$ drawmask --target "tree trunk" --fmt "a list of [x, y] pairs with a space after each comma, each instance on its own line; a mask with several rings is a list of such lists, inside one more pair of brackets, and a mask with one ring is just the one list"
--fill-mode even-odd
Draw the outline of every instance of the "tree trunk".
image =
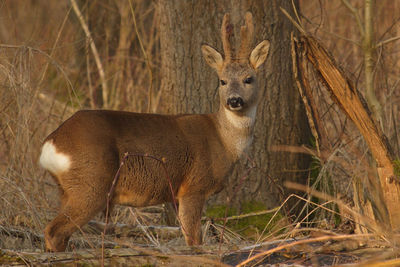
[[238, 44], [240, 25], [242, 25], [245, 12], [250, 10], [253, 14], [255, 27], [255, 45], [266, 38], [271, 42], [270, 54], [259, 76], [260, 87], [263, 91], [258, 110], [254, 142], [248, 153], [249, 158], [256, 163], [256, 168], [252, 169], [248, 178], [245, 177], [248, 169], [245, 159], [239, 162], [226, 184], [226, 189], [210, 201], [218, 200], [224, 202], [228, 198], [238, 202], [252, 201], [256, 200], [264, 203], [269, 207], [279, 204], [288, 195], [281, 182], [289, 180], [304, 183], [308, 174], [302, 171], [309, 167], [309, 158], [303, 155], [271, 151], [271, 145], [301, 145], [310, 142], [310, 134], [304, 110], [292, 79], [290, 48], [290, 34], [293, 29], [292, 25], [282, 14], [279, 7], [292, 11], [291, 1], [242, 1], [238, 0], [200, 1], [159, 0], [157, 8], [160, 23], [161, 61], [161, 101], [156, 111], [163, 113], [207, 113], [215, 111], [218, 107], [218, 80], [216, 75], [202, 58], [200, 47], [203, 42], [209, 44], [223, 52], [220, 34], [222, 19], [225, 12], [231, 13], [231, 20], [234, 26], [236, 44]]

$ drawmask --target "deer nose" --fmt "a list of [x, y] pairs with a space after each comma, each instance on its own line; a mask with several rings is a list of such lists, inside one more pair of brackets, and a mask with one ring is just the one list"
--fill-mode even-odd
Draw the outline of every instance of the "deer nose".
[[230, 97], [232, 98], [228, 98], [227, 103], [227, 105], [231, 107], [232, 108], [238, 108], [243, 106], [244, 102], [242, 98], [240, 97]]

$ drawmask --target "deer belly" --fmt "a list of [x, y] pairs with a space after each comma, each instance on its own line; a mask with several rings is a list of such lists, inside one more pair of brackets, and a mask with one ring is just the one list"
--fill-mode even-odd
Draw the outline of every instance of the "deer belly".
[[[133, 171], [128, 171], [122, 172], [117, 183], [113, 202], [117, 204], [133, 206], [137, 207], [142, 206], [154, 205], [168, 202], [173, 200], [169, 178], [164, 173], [153, 170], [155, 172], [145, 172], [139, 170]], [[177, 188], [171, 182], [172, 188]]]
[[142, 207], [146, 206], [155, 205], [167, 202], [164, 196], [155, 196], [151, 194], [148, 192], [133, 192], [123, 191], [125, 192], [120, 192], [116, 193], [114, 198], [113, 199], [113, 204], [125, 205], [129, 206], [138, 207]]
[[138, 207], [159, 204], [171, 201], [173, 199], [171, 190], [169, 184], [163, 181], [156, 180], [150, 179], [136, 179], [139, 177], [129, 177], [132, 179], [128, 180], [122, 179], [118, 184], [116, 188], [113, 200], [113, 203], [122, 205], [126, 205]]

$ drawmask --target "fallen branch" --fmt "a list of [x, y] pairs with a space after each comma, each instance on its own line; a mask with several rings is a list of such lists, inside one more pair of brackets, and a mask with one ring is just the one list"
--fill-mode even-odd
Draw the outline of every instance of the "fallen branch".
[[115, 235], [118, 237], [134, 237], [143, 236], [146, 234], [142, 231], [146, 231], [162, 239], [170, 239], [182, 236], [181, 233], [180, 227], [160, 226], [148, 226], [144, 225], [140, 226], [136, 225], [120, 224], [107, 224], [102, 222], [94, 221], [89, 221], [88, 226], [97, 233], [102, 233], [106, 228], [105, 235]]
[[276, 252], [283, 250], [286, 250], [293, 247], [305, 244], [316, 242], [326, 241], [331, 240], [360, 239], [365, 239], [371, 237], [368, 235], [342, 235], [334, 236], [330, 235], [328, 236], [322, 236], [320, 237], [301, 240], [290, 243], [286, 243], [284, 244], [271, 249], [266, 250], [251, 257], [237, 265], [235, 266], [239, 267], [244, 266], [249, 263], [262, 257], [264, 257]]
[[237, 215], [232, 216], [228, 217], [217, 218], [203, 217], [202, 220], [209, 220], [222, 221], [226, 220], [227, 221], [234, 220], [238, 220], [250, 217], [257, 216], [258, 216], [275, 212], [279, 209], [281, 208], [279, 207], [274, 208], [269, 210], [264, 210], [250, 213]]
[[[104, 262], [106, 266], [227, 266], [217, 260], [217, 256], [208, 254], [204, 255], [184, 255], [168, 254], [140, 247], [108, 249], [105, 252], [105, 258]], [[78, 265], [91, 266], [98, 266], [100, 262], [99, 256], [97, 250], [83, 250], [71, 252], [48, 253], [38, 252], [19, 252], [8, 250], [0, 250], [0, 265], [25, 266], [59, 265], [74, 266]]]

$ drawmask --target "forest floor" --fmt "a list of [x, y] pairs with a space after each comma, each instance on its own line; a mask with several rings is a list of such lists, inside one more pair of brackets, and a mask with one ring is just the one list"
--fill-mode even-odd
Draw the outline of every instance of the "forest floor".
[[[205, 244], [201, 246], [190, 247], [186, 246], [179, 227], [133, 225], [115, 224], [108, 224], [103, 238], [104, 223], [91, 221], [88, 225], [82, 228], [80, 233], [73, 234], [66, 252], [52, 253], [45, 253], [43, 247], [43, 236], [26, 230], [19, 230], [11, 228], [0, 228], [1, 236], [0, 247], [5, 249], [0, 249], [0, 266], [79, 266], [83, 265], [96, 266], [102, 265], [107, 266], [336, 266], [340, 265], [353, 266], [372, 266], [376, 263], [395, 257], [393, 247], [385, 246], [379, 241], [372, 238], [366, 240], [365, 236], [340, 234], [334, 235], [316, 231], [312, 234], [258, 243], [248, 240], [233, 238], [233, 234], [226, 230], [224, 237], [224, 242], [220, 242], [211, 227], [205, 230]], [[398, 266], [399, 260], [390, 260], [385, 266]], [[26, 249], [28, 243], [35, 245], [29, 249]]]

